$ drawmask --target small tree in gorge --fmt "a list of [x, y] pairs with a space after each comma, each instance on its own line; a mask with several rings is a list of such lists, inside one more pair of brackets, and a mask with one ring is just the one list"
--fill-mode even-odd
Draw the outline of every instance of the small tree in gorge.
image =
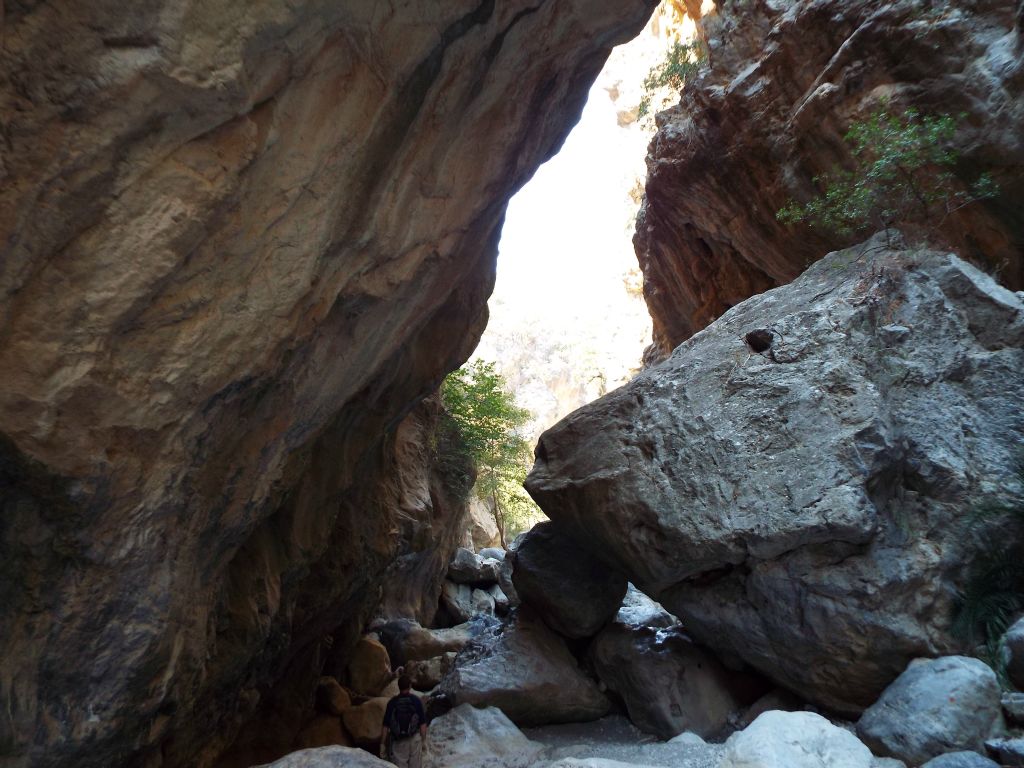
[[502, 543], [506, 545], [506, 532], [526, 525], [538, 510], [521, 486], [532, 462], [530, 446], [518, 431], [530, 418], [529, 412], [517, 406], [504, 378], [495, 369], [493, 363], [475, 361], [447, 376], [441, 388], [442, 399], [463, 440], [467, 454], [478, 472], [474, 490], [480, 500], [491, 506]]
[[782, 223], [807, 222], [814, 226], [842, 234], [855, 234], [870, 228], [886, 230], [899, 223], [918, 223], [937, 230], [953, 211], [998, 193], [998, 189], [989, 174], [982, 174], [966, 189], [962, 189], [952, 171], [958, 156], [951, 146], [959, 121], [948, 115], [924, 117], [911, 108], [895, 115], [884, 104], [865, 120], [853, 123], [843, 139], [850, 145], [855, 166], [853, 170], [835, 170], [825, 178], [815, 177], [815, 183], [824, 184], [824, 192], [805, 203], [791, 202], [776, 213]]

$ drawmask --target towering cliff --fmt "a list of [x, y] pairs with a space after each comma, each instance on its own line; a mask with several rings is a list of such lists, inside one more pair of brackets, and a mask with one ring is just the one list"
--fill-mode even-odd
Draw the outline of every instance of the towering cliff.
[[896, 108], [915, 107], [926, 113], [964, 115], [956, 141], [963, 158], [956, 173], [971, 181], [980, 167], [991, 170], [1002, 191], [997, 197], [963, 209], [947, 219], [938, 236], [965, 257], [1002, 269], [1002, 278], [1014, 289], [1024, 285], [1024, 220], [1019, 203], [1024, 189], [1024, 41], [1021, 28], [1024, 6], [1010, 0], [975, 0], [959, 3], [922, 0], [724, 1], [701, 22], [708, 47], [708, 66], [685, 90], [679, 104], [659, 117], [660, 129], [650, 148], [645, 202], [633, 242], [645, 277], [645, 294], [654, 319], [655, 342], [663, 355], [742, 299], [792, 280], [804, 267], [832, 248], [851, 244], [849, 239], [779, 223], [774, 214], [791, 199], [805, 201], [820, 191], [813, 179], [837, 166], [850, 167], [850, 148], [842, 139], [851, 122], [864, 118], [885, 98]]
[[499, 227], [507, 198], [562, 141], [610, 47], [638, 31], [654, 6], [652, 0], [584, 0], [530, 3], [459, 0], [447, 4], [304, 1], [123, 2], [6, 3], [0, 57], [0, 486], [0, 755], [16, 766], [209, 766], [248, 721], [277, 717], [329, 653], [340, 658], [378, 600], [378, 579], [402, 548], [394, 431], [411, 407], [470, 352], [483, 327]]

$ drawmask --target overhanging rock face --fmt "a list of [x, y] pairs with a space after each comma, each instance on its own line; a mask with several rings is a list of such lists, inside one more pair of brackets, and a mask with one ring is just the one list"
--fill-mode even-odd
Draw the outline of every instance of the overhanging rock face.
[[949, 624], [953, 594], [975, 552], [963, 523], [971, 505], [994, 493], [1023, 497], [1014, 457], [1024, 437], [1024, 302], [951, 254], [922, 250], [889, 251], [879, 238], [862, 247], [831, 254], [790, 285], [752, 297], [677, 348], [671, 357], [625, 386], [566, 418], [542, 436], [527, 487], [549, 517], [672, 611], [700, 642], [752, 665], [813, 702], [852, 714], [869, 705], [912, 658], [952, 650]]
[[499, 228], [508, 196], [560, 145], [610, 47], [637, 32], [654, 6], [651, 0], [412, 2], [119, 2], [7, 3], [0, 81], [0, 504], [0, 756], [22, 766], [210, 765], [255, 711], [301, 702], [333, 635], [333, 654], [343, 653], [377, 600], [379, 576], [396, 555], [400, 486], [392, 435], [402, 416], [470, 352], [484, 324]]

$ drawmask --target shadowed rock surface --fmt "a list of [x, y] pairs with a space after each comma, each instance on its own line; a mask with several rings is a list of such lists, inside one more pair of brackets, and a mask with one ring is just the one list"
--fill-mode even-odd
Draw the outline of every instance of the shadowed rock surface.
[[831, 172], [834, 166], [851, 167], [850, 147], [842, 139], [851, 123], [864, 118], [886, 97], [895, 109], [915, 107], [925, 114], [965, 114], [955, 143], [963, 158], [954, 170], [961, 183], [970, 184], [981, 170], [991, 170], [1002, 191], [998, 197], [962, 209], [947, 218], [940, 232], [961, 255], [1003, 268], [1004, 279], [1015, 289], [1024, 288], [1024, 215], [1018, 201], [1024, 196], [1024, 46], [1019, 3], [1002, 0], [941, 4], [926, 0], [787, 0], [783, 2], [716, 3], [717, 12], [704, 18], [704, 33], [709, 45], [709, 68], [685, 89], [680, 105], [659, 116], [660, 129], [649, 149], [645, 202], [638, 219], [634, 244], [644, 276], [644, 293], [654, 320], [654, 340], [661, 356], [745, 298], [794, 279], [804, 267], [832, 249], [849, 245], [852, 239], [779, 223], [774, 214], [792, 198], [804, 202], [822, 190], [812, 178]]
[[[4, 5], [0, 90], [3, 153], [0, 178], [0, 487], [4, 488], [0, 535], [0, 754], [18, 766], [212, 766], [237, 735], [236, 764], [259, 762], [292, 737], [291, 713], [307, 707], [323, 668], [344, 667], [345, 656], [380, 597], [381, 576], [396, 558], [434, 537], [444, 482], [412, 482], [429, 494], [411, 499], [395, 431], [415, 404], [470, 353], [484, 325], [505, 201], [563, 140], [610, 48], [638, 31], [655, 3], [649, 0], [542, 3], [465, 0], [444, 3], [296, 2], [42, 2]], [[415, 577], [430, 585], [451, 554], [444, 552]], [[396, 603], [421, 611], [416, 596], [398, 594]]]
[[[542, 436], [527, 488], [550, 518], [672, 612], [700, 643], [745, 661], [809, 701], [854, 715], [872, 703], [913, 657], [947, 654], [955, 645], [948, 631], [952, 597], [972, 556], [972, 539], [960, 524], [970, 505], [990, 495], [1022, 498], [1013, 455], [1024, 437], [1024, 302], [951, 254], [927, 251], [889, 251], [878, 238], [860, 248], [831, 254], [791, 284], [748, 300], [679, 347], [667, 361], [639, 375], [633, 382], [572, 414]], [[763, 335], [771, 342], [758, 353], [752, 345]]]

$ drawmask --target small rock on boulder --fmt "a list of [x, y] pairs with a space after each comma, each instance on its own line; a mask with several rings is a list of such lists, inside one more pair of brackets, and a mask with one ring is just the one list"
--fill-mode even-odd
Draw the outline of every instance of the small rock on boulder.
[[732, 676], [711, 653], [697, 646], [680, 630], [657, 630], [645, 627], [635, 628], [615, 623], [603, 630], [593, 641], [589, 653], [598, 677], [624, 700], [631, 721], [640, 729], [667, 740], [687, 730], [706, 738], [716, 734], [726, 726], [729, 716], [741, 707], [741, 703], [733, 693]]
[[500, 561], [504, 561], [507, 551], [500, 547], [494, 546], [496, 547], [487, 547], [479, 550], [478, 554], [483, 558], [488, 559], [492, 559]]
[[809, 712], [789, 712], [771, 711], [762, 714], [746, 729], [732, 735], [726, 742], [723, 757], [717, 768], [873, 768], [874, 760], [870, 750], [851, 733], [834, 725], [822, 716]]
[[1019, 768], [1024, 767], [1024, 738], [1012, 738], [1010, 739], [993, 739], [986, 742], [985, 746], [989, 754], [996, 758], [1000, 764], [1006, 768]]
[[522, 538], [515, 553], [512, 579], [520, 599], [537, 611], [548, 626], [568, 638], [584, 638], [593, 636], [615, 616], [627, 591], [627, 581], [623, 575], [592, 555], [558, 530], [554, 523], [544, 522], [537, 525]]
[[637, 627], [648, 627], [667, 628], [679, 624], [679, 619], [667, 612], [661, 604], [653, 600], [631, 584], [628, 584], [627, 591], [620, 607], [614, 619], [616, 623]]
[[999, 685], [994, 672], [980, 660], [961, 656], [951, 656], [937, 659], [916, 660], [887, 688], [877, 702], [866, 710], [857, 725], [857, 733], [876, 753], [895, 757], [917, 766], [947, 752], [964, 750], [983, 751], [985, 740], [1001, 730], [1002, 722]]
[[1016, 692], [1005, 692], [1001, 698], [1001, 704], [1005, 715], [1008, 720], [1016, 724], [1024, 723], [1024, 693]]
[[428, 734], [430, 757], [428, 766], [485, 766], [489, 768], [532, 768], [539, 765], [544, 746], [528, 739], [499, 709], [493, 708], [478, 709], [468, 704], [462, 704], [432, 722]]
[[499, 626], [464, 649], [439, 687], [457, 705], [465, 703], [498, 707], [518, 725], [537, 725], [565, 722], [582, 722], [597, 719], [609, 711], [610, 703], [590, 678], [583, 674], [562, 639], [556, 635], [537, 617], [522, 608], [511, 624]]
[[920, 768], [999, 768], [999, 764], [973, 751], [959, 751], [944, 754], [934, 758], [923, 764]]

